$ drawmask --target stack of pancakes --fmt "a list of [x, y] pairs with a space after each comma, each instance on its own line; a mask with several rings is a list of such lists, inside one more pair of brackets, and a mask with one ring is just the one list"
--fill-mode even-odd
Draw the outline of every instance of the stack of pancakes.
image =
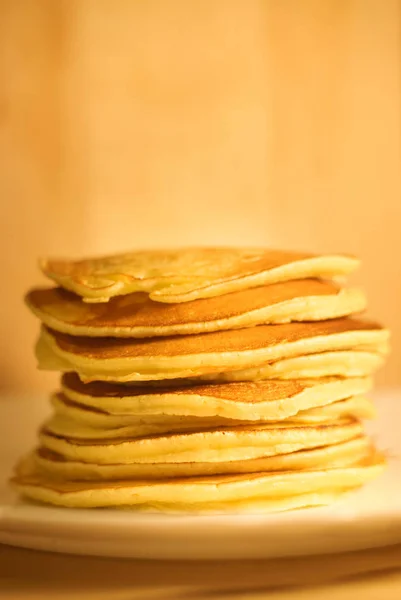
[[381, 365], [388, 350], [388, 332], [376, 323], [352, 315], [366, 310], [366, 298], [360, 290], [340, 287], [337, 282], [358, 267], [357, 259], [341, 255], [318, 255], [257, 249], [197, 248], [172, 251], [146, 251], [82, 261], [42, 261], [42, 271], [59, 286], [29, 291], [26, 304], [43, 323], [36, 350], [39, 368], [62, 371], [60, 390], [51, 397], [53, 414], [40, 430], [38, 447], [18, 464], [12, 481], [23, 495], [39, 501], [71, 507], [133, 507], [144, 510], [270, 511], [326, 504], [378, 475], [386, 462], [363, 431], [361, 420], [375, 416], [373, 406], [365, 395], [371, 387], [371, 375]]

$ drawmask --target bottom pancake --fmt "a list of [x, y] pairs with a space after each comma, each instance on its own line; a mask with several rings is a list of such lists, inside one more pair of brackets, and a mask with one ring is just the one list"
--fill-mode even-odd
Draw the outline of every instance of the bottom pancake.
[[38, 470], [34, 462], [25, 466], [13, 479], [12, 483], [22, 495], [37, 501], [67, 507], [131, 507], [139, 509], [162, 511], [241, 512], [267, 512], [299, 508], [312, 505], [326, 504], [345, 492], [359, 487], [380, 474], [385, 463], [383, 457], [374, 452], [371, 455], [351, 466], [328, 469], [278, 472], [265, 472], [253, 474], [223, 475], [216, 476], [134, 481], [127, 480], [91, 482], [62, 481], [52, 478]]

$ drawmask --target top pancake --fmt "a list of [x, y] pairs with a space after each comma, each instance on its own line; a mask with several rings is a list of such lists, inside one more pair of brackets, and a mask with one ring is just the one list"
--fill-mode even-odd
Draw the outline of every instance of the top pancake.
[[110, 298], [135, 292], [146, 292], [152, 300], [170, 303], [185, 302], [197, 299], [217, 296], [262, 285], [308, 277], [319, 277], [328, 278], [346, 275], [358, 268], [359, 261], [353, 257], [342, 255], [317, 255], [305, 253], [256, 248], [183, 248], [164, 250], [148, 250], [83, 260], [60, 260], [46, 259], [41, 261], [40, 266], [45, 275], [57, 282], [58, 285], [79, 295], [87, 302], [107, 302]]
[[366, 309], [366, 299], [363, 293], [356, 289], [342, 290], [334, 284], [316, 279], [302, 279], [252, 288], [206, 299], [199, 299], [184, 303], [169, 304], [152, 301], [146, 293], [135, 293], [113, 298], [106, 304], [85, 304], [79, 296], [61, 288], [31, 290], [26, 297], [27, 304], [35, 315], [46, 325], [57, 331], [71, 335], [95, 337], [154, 337], [203, 333], [221, 330], [248, 327], [261, 324], [321, 320], [353, 314]]

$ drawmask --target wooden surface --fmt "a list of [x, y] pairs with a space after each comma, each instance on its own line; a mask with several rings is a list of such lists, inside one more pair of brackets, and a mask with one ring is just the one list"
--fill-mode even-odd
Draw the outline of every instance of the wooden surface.
[[346, 600], [359, 596], [365, 600], [398, 600], [401, 596], [401, 546], [348, 554], [263, 561], [214, 562], [139, 561], [67, 556], [0, 546], [0, 598], [20, 600], [54, 600], [75, 598], [105, 600], [166, 600], [215, 599], [250, 600], [266, 598], [312, 600], [324, 598], [328, 600], [340, 598]]
[[38, 325], [22, 306], [21, 298], [27, 287], [41, 280], [35, 268], [38, 254], [80, 254], [154, 245], [240, 243], [354, 252], [366, 262], [358, 278], [369, 294], [372, 313], [393, 328], [394, 353], [378, 380], [389, 385], [401, 383], [401, 322], [398, 315], [401, 298], [401, 181], [401, 115], [400, 110], [401, 0], [141, 0], [1, 0], [0, 7], [0, 246], [2, 285], [1, 338], [8, 341], [0, 349], [0, 386], [9, 392], [50, 389], [56, 377], [36, 373], [31, 351]]

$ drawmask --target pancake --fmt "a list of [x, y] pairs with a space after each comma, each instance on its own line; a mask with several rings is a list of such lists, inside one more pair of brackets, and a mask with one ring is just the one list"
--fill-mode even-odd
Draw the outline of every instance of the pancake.
[[223, 474], [252, 473], [279, 471], [331, 468], [348, 466], [369, 456], [372, 452], [372, 445], [369, 439], [363, 435], [348, 441], [331, 445], [279, 455], [239, 461], [216, 462], [162, 463], [149, 463], [113, 464], [107, 465], [70, 460], [45, 448], [39, 448], [30, 456], [40, 471], [47, 473], [53, 477], [74, 481], [89, 480], [108, 480], [148, 478], [152, 479]]
[[[230, 419], [218, 416], [201, 417], [197, 416], [178, 416], [162, 414], [157, 415], [117, 414], [112, 414], [106, 411], [86, 406], [69, 400], [62, 394], [53, 394], [51, 401], [57, 417], [66, 418], [75, 424], [75, 434], [77, 430], [77, 422], [80, 430], [88, 426], [98, 433], [105, 429], [109, 432], [125, 427], [130, 427], [132, 437], [183, 431], [189, 431], [249, 424], [249, 420]], [[290, 417], [291, 421], [297, 423], [308, 423], [327, 422], [334, 419], [346, 418], [367, 419], [372, 419], [376, 414], [372, 403], [365, 396], [355, 396], [316, 408], [302, 410], [295, 415]], [[55, 429], [53, 425], [50, 429], [56, 435], [60, 430]]]
[[[70, 508], [111, 508], [134, 509], [139, 512], [170, 514], [183, 514], [194, 513], [198, 515], [206, 514], [210, 515], [231, 514], [268, 514], [306, 508], [326, 506], [332, 504], [352, 492], [363, 484], [351, 488], [327, 490], [318, 493], [302, 494], [271, 499], [266, 497], [238, 501], [190, 504], [158, 502], [154, 501], [141, 504], [137, 504], [131, 500], [131, 504], [127, 504], [127, 500], [120, 494], [115, 494], [122, 502], [112, 499], [108, 493], [108, 488], [91, 499], [92, 491], [75, 490], [73, 494], [63, 494], [58, 490], [49, 489], [41, 483], [41, 479], [29, 480], [20, 480], [14, 479], [12, 483], [20, 495], [41, 504], [48, 504]], [[135, 493], [133, 488], [130, 492]]]
[[127, 340], [111, 338], [82, 338], [60, 333], [43, 327], [36, 350], [39, 368], [53, 370], [76, 371], [82, 380], [127, 381], [156, 380], [194, 376], [215, 372], [252, 367], [290, 357], [337, 350], [358, 349], [381, 353], [387, 351], [388, 331], [370, 321], [352, 318], [342, 318], [327, 321], [273, 325], [265, 325], [239, 330], [221, 331], [212, 333], [145, 340]]
[[221, 513], [278, 511], [327, 504], [358, 488], [382, 472], [386, 461], [363, 431], [362, 420], [375, 416], [373, 405], [365, 396], [371, 387], [370, 375], [382, 364], [389, 347], [389, 332], [377, 323], [352, 317], [366, 309], [366, 298], [359, 289], [341, 288], [338, 282], [358, 267], [359, 260], [346, 255], [320, 255], [255, 248], [191, 248], [135, 252], [82, 260], [41, 260], [42, 271], [59, 287], [31, 290], [26, 297], [27, 306], [43, 322], [36, 348], [38, 368], [63, 372], [61, 390], [51, 397], [53, 413], [39, 430], [37, 447], [18, 464], [11, 482], [22, 496], [40, 502], [68, 507], [115, 507], [143, 511]]
[[267, 512], [324, 503], [342, 495], [345, 491], [354, 489], [373, 479], [383, 471], [384, 459], [373, 452], [372, 455], [350, 466], [329, 469], [279, 472], [267, 472], [251, 474], [221, 475], [154, 480], [84, 481], [63, 481], [41, 473], [35, 465], [25, 467], [25, 474], [17, 475], [12, 479], [13, 485], [25, 496], [34, 500], [66, 507], [133, 507], [148, 510], [177, 511], [256, 511]]
[[135, 293], [111, 299], [107, 304], [90, 304], [82, 302], [80, 297], [61, 288], [45, 289], [33, 289], [26, 297], [26, 303], [35, 315], [47, 326], [57, 331], [77, 336], [137, 338], [194, 334], [247, 327], [269, 323], [322, 320], [350, 315], [366, 309], [366, 299], [363, 293], [357, 289], [341, 289], [331, 283], [312, 279], [306, 279], [273, 284], [240, 291], [208, 299], [195, 300], [187, 303], [169, 304], [152, 301], [146, 293]]
[[40, 445], [70, 459], [99, 464], [128, 463], [137, 462], [144, 463], [177, 462], [223, 462], [233, 460], [244, 460], [269, 456], [346, 441], [362, 434], [362, 425], [357, 421], [344, 419], [328, 423], [313, 425], [295, 424], [284, 422], [268, 424], [257, 424], [185, 433], [175, 433], [134, 438], [122, 436], [111, 440], [105, 435], [100, 439], [85, 439], [74, 437], [72, 431], [69, 436], [54, 435], [44, 426], [39, 435]]
[[219, 417], [242, 420], [273, 420], [286, 419], [295, 415], [300, 411], [321, 406], [357, 395], [366, 393], [371, 389], [372, 381], [368, 378], [355, 378], [345, 379], [331, 378], [319, 380], [270, 380], [254, 382], [240, 382], [216, 384], [206, 384], [167, 386], [163, 384], [126, 386], [101, 382], [82, 383], [75, 374], [67, 374], [62, 377], [62, 391], [67, 400], [104, 412], [109, 415], [143, 417], [148, 415], [206, 417]]
[[192, 381], [208, 381], [219, 382], [252, 381], [271, 379], [303, 379], [322, 378], [332, 376], [345, 377], [362, 377], [371, 375], [384, 364], [384, 355], [372, 352], [351, 350], [326, 352], [301, 356], [275, 361], [258, 367], [210, 374], [205, 374], [192, 378]]
[[152, 300], [170, 303], [184, 302], [202, 298], [208, 298], [262, 285], [309, 277], [328, 278], [347, 275], [359, 267], [359, 261], [353, 257], [342, 255], [330, 255], [322, 256], [306, 253], [255, 248], [182, 248], [165, 250], [148, 250], [81, 260], [67, 260], [45, 259], [40, 262], [40, 266], [45, 275], [62, 287], [79, 295], [87, 302], [107, 302], [111, 297], [129, 294], [133, 292], [146, 292]]

